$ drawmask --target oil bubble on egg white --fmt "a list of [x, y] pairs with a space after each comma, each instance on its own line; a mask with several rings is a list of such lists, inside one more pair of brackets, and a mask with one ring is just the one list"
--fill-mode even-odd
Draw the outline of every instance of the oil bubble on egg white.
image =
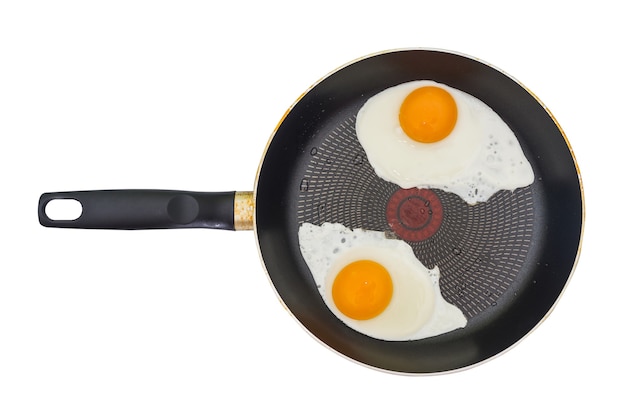
[[[428, 269], [416, 258], [410, 246], [404, 241], [386, 238], [383, 232], [358, 229], [352, 230], [340, 224], [328, 223], [318, 226], [305, 222], [299, 229], [300, 249], [316, 283], [323, 299], [331, 311], [344, 323], [357, 331], [374, 338], [391, 341], [415, 340], [443, 334], [466, 326], [467, 320], [457, 307], [449, 303], [442, 297], [439, 284], [440, 273], [438, 268]], [[335, 305], [332, 295], [332, 287], [336, 276], [344, 266], [358, 260], [372, 260], [386, 268], [392, 279], [394, 291], [390, 303], [382, 313], [372, 319], [358, 320], [347, 317]]]
[[[401, 84], [387, 89], [371, 97], [358, 112], [356, 122], [356, 133], [370, 163], [378, 176], [403, 188], [437, 188], [457, 194], [469, 204], [486, 201], [499, 190], [512, 190], [530, 185], [534, 180], [533, 170], [525, 156], [517, 138], [508, 125], [487, 105], [471, 95], [446, 85], [432, 81], [420, 80]], [[453, 98], [457, 106], [457, 118], [455, 126], [449, 135], [440, 141], [432, 143], [423, 143], [412, 140], [402, 129], [399, 119], [400, 108], [404, 100], [412, 91], [425, 86], [435, 86], [446, 90]]]

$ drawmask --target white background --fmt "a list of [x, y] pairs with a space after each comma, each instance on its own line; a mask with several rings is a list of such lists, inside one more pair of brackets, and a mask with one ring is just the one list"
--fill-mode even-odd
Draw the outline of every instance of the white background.
[[[624, 211], [621, 204], [624, 133], [623, 41], [626, 34], [614, 2], [596, 1], [587, 6], [545, 1], [504, 2], [336, 1], [295, 2], [261, 1], [211, 3], [206, 1], [6, 1], [0, 3], [0, 174], [1, 185], [0, 328], [0, 417], [177, 417], [270, 415], [275, 416], [435, 416], [540, 416], [559, 415], [623, 416], [624, 344], [622, 338], [626, 288], [623, 268]], [[41, 228], [35, 207], [42, 192], [111, 188], [159, 188], [207, 191], [251, 190], [266, 142], [285, 111], [309, 85], [344, 63], [373, 52], [405, 47], [431, 47], [458, 51], [481, 58], [520, 80], [546, 104], [566, 132], [580, 165], [585, 191], [587, 215], [583, 248], [577, 270], [555, 310], [539, 328], [506, 354], [473, 369], [446, 375], [422, 377], [393, 375], [357, 365], [320, 345], [283, 308], [262, 268], [253, 233], [199, 230], [157, 231], [87, 231]]]

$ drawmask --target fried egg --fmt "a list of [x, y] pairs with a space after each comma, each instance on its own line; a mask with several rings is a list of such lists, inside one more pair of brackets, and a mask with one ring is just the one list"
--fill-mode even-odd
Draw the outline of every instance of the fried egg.
[[298, 232], [301, 253], [312, 274], [322, 298], [330, 310], [344, 323], [359, 332], [374, 338], [390, 341], [414, 340], [439, 335], [465, 326], [467, 321], [462, 312], [442, 297], [439, 283], [440, 273], [438, 268], [428, 269], [416, 258], [410, 246], [404, 241], [386, 238], [384, 232], [356, 229], [352, 230], [338, 223], [325, 223], [319, 226], [304, 222]]
[[370, 98], [359, 110], [356, 120], [356, 133], [370, 163], [378, 176], [403, 188], [436, 188], [457, 194], [469, 204], [486, 201], [496, 192], [502, 190], [512, 190], [530, 185], [534, 180], [534, 173], [513, 131], [490, 107], [478, 99], [462, 91], [437, 82], [424, 80], [404, 83], [384, 90]]

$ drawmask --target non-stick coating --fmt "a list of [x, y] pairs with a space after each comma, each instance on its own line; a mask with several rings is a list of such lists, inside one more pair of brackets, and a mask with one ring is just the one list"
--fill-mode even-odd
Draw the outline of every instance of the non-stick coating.
[[[562, 132], [550, 115], [532, 94], [511, 78], [490, 66], [470, 58], [448, 52], [424, 50], [404, 50], [375, 55], [355, 62], [327, 76], [299, 100], [281, 123], [270, 142], [260, 168], [256, 186], [256, 231], [261, 254], [269, 275], [279, 295], [291, 312], [314, 336], [339, 353], [372, 367], [404, 373], [431, 373], [459, 369], [479, 363], [509, 348], [535, 327], [553, 307], [568, 281], [578, 256], [583, 220], [582, 190], [575, 161]], [[443, 213], [443, 224], [433, 236], [409, 242], [419, 259], [429, 267], [440, 266], [442, 295], [461, 309], [469, 320], [467, 327], [440, 336], [417, 341], [399, 342], [382, 341], [365, 336], [344, 325], [326, 307], [300, 253], [297, 232], [302, 222], [339, 222], [349, 227], [382, 230], [393, 236], [384, 211], [390, 197], [400, 188], [375, 176], [354, 134], [354, 123], [358, 110], [367, 99], [388, 87], [418, 79], [435, 80], [471, 94], [489, 105], [514, 131], [535, 173], [535, 181], [531, 186], [511, 192], [499, 192], [486, 203], [470, 206], [455, 196], [439, 190], [433, 190], [440, 200]]]

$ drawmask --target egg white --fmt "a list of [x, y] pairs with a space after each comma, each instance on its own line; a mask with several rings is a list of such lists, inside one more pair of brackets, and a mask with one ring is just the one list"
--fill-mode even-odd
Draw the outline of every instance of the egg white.
[[[357, 331], [374, 338], [391, 341], [414, 340], [439, 335], [467, 325], [467, 320], [459, 309], [442, 298], [439, 283], [440, 273], [438, 268], [428, 269], [416, 258], [410, 246], [404, 241], [386, 238], [383, 232], [358, 229], [352, 230], [340, 224], [326, 223], [320, 226], [304, 223], [299, 230], [300, 251], [312, 274], [322, 298], [332, 312], [344, 323]], [[332, 286], [336, 276], [342, 268], [354, 261], [363, 259], [372, 260], [384, 266], [392, 278], [394, 289], [392, 298], [387, 308], [377, 317], [367, 320], [355, 320], [346, 316], [335, 306], [332, 296]]]
[[[508, 125], [488, 106], [478, 99], [462, 91], [434, 81], [422, 80], [400, 84], [382, 91], [369, 99], [358, 112], [355, 126], [357, 137], [365, 151], [368, 159], [378, 176], [403, 188], [437, 188], [457, 194], [469, 204], [486, 201], [499, 190], [512, 190], [530, 185], [534, 180], [534, 173], [520, 146], [518, 139]], [[422, 86], [437, 86], [449, 92], [456, 102], [458, 111], [457, 122], [449, 136], [435, 143], [421, 143], [413, 140], [405, 134], [400, 125], [398, 116], [401, 105], [407, 95]]]

